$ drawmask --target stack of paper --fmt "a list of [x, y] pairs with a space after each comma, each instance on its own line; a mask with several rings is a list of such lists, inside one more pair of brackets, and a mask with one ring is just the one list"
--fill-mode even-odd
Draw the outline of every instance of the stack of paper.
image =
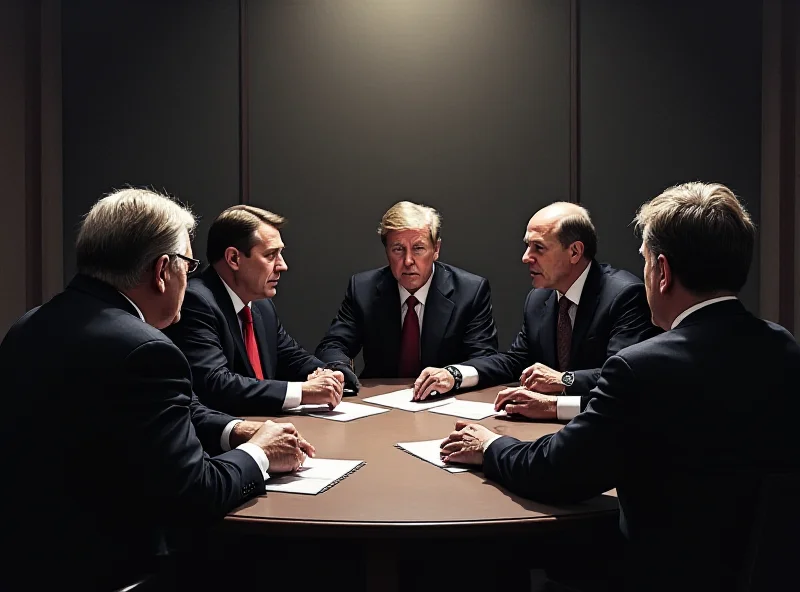
[[383, 409], [361, 404], [346, 402], [341, 402], [332, 411], [327, 404], [321, 405], [302, 405], [283, 411], [286, 413], [294, 413], [308, 415], [312, 417], [328, 419], [335, 421], [345, 422], [360, 418], [382, 413], [388, 412], [388, 409]]
[[308, 458], [295, 473], [268, 478], [265, 486], [267, 491], [277, 492], [307, 494], [315, 495], [328, 489], [364, 465], [364, 461]]
[[409, 388], [370, 397], [363, 399], [363, 401], [388, 407], [414, 412], [430, 409], [436, 407], [447, 405], [453, 401], [452, 397], [443, 398], [427, 399], [423, 401], [412, 401], [413, 389]]
[[440, 446], [442, 439], [423, 441], [399, 443], [395, 446], [419, 458], [446, 470], [452, 473], [456, 473], [468, 471], [470, 469], [449, 465], [441, 461], [440, 456]]

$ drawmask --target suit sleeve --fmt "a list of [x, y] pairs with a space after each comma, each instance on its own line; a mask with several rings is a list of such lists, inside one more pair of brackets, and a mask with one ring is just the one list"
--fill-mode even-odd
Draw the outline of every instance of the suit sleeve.
[[324, 366], [323, 362], [316, 357], [310, 354], [287, 333], [279, 319], [273, 304], [270, 300], [269, 304], [275, 317], [277, 329], [277, 369], [276, 374], [294, 381], [306, 381], [308, 375], [316, 369]]
[[234, 415], [266, 415], [279, 412], [285, 399], [287, 382], [278, 380], [262, 380], [241, 375], [230, 370], [229, 361], [225, 356], [220, 337], [224, 320], [215, 315], [215, 309], [201, 296], [187, 289], [181, 312], [181, 320], [166, 332], [185, 355], [191, 368], [195, 393], [203, 404], [214, 409]]
[[544, 503], [554, 504], [573, 503], [588, 499], [616, 487], [623, 472], [628, 452], [636, 449], [636, 438], [638, 407], [637, 391], [633, 372], [622, 358], [615, 356], [607, 361], [588, 408], [555, 434], [544, 436], [533, 442], [521, 442], [511, 437], [502, 437], [491, 444], [485, 454], [483, 467], [486, 477], [497, 482], [518, 495]]
[[466, 358], [476, 358], [496, 354], [498, 346], [497, 332], [492, 314], [491, 291], [488, 281], [483, 279], [480, 284], [472, 305], [473, 316], [467, 325], [463, 338]]
[[[612, 303], [608, 313], [611, 318], [611, 326], [606, 355], [606, 360], [625, 348], [645, 340], [659, 333], [660, 329], [653, 325], [644, 287], [642, 284], [633, 284], [619, 293]], [[585, 409], [591, 397], [590, 391], [595, 387], [600, 376], [601, 368], [575, 370], [575, 382], [565, 390], [567, 395], [581, 395], [581, 410]]]
[[222, 433], [227, 425], [236, 418], [226, 414], [209, 409], [202, 404], [194, 393], [191, 394], [190, 411], [193, 425], [204, 449], [210, 454], [214, 455], [222, 452], [220, 441]]
[[533, 291], [531, 291], [526, 299], [523, 311], [523, 325], [511, 346], [509, 350], [482, 357], [474, 358], [461, 364], [475, 367], [479, 375], [478, 388], [486, 387], [510, 382], [517, 381], [522, 372], [529, 363], [530, 356], [528, 344], [527, 314], [525, 316]]
[[124, 395], [119, 398], [120, 416], [126, 418], [120, 440], [126, 443], [120, 453], [129, 457], [123, 466], [137, 467], [129, 482], [146, 497], [162, 499], [169, 522], [189, 522], [222, 517], [250, 497], [264, 492], [264, 481], [257, 463], [242, 450], [234, 450], [211, 458], [205, 452], [193, 423], [192, 394], [189, 370], [183, 357], [174, 345], [167, 342], [154, 341], [142, 345], [128, 355], [120, 381]]
[[344, 299], [337, 314], [315, 352], [316, 357], [325, 362], [344, 362], [349, 365], [351, 360], [355, 358], [361, 350], [363, 341], [361, 319], [358, 318], [357, 307], [355, 300], [355, 280], [353, 276], [349, 282]]

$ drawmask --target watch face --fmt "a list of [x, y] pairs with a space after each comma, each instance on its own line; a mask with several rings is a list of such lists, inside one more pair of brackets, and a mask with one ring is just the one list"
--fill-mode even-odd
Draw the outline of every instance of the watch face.
[[566, 386], [571, 386], [574, 382], [574, 375], [573, 373], [568, 371], [563, 374], [562, 379], [562, 383]]

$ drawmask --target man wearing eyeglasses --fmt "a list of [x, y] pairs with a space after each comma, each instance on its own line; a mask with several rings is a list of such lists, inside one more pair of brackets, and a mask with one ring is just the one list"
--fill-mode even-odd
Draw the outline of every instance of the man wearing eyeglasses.
[[[188, 527], [194, 529], [221, 517], [264, 490], [268, 473], [293, 472], [314, 449], [287, 423], [244, 421], [203, 407], [193, 394], [189, 364], [178, 348], [159, 331], [179, 319], [189, 269], [197, 267], [189, 241], [196, 222], [191, 212], [169, 198], [142, 189], [125, 189], [99, 200], [83, 220], [76, 246], [78, 273], [63, 292], [21, 317], [0, 343], [0, 370], [5, 398], [0, 442], [9, 486], [3, 488], [3, 508], [7, 510], [0, 536], [7, 564], [0, 574], [0, 589], [52, 589], [117, 590], [176, 561], [168, 535]], [[199, 573], [191, 556], [186, 577]]]
[[283, 255], [284, 244], [279, 233], [285, 218], [265, 210], [247, 205], [236, 205], [222, 212], [211, 225], [208, 236], [207, 253], [210, 265], [189, 283], [182, 309], [182, 320], [164, 331], [186, 355], [192, 369], [195, 393], [205, 405], [221, 411], [243, 415], [268, 415], [303, 404], [326, 404], [333, 409], [341, 400], [346, 369], [324, 369], [325, 364], [299, 346], [282, 326], [273, 302], [282, 272], [289, 270]]

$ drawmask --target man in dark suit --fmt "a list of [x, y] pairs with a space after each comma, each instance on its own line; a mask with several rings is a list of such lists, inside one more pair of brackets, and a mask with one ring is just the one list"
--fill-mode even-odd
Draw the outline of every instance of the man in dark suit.
[[0, 369], [4, 382], [4, 427], [1, 434], [5, 473], [16, 485], [3, 488], [6, 567], [2, 572], [11, 589], [51, 589], [112, 590], [135, 581], [141, 574], [158, 570], [157, 558], [169, 550], [165, 536], [170, 529], [195, 528], [222, 516], [253, 496], [263, 493], [267, 472], [295, 471], [311, 448], [290, 424], [246, 422], [204, 408], [192, 394], [189, 364], [178, 348], [158, 330], [177, 320], [189, 270], [198, 263], [192, 257], [189, 235], [195, 224], [193, 216], [174, 201], [148, 191], [127, 189], [100, 200], [84, 219], [77, 242], [78, 273], [63, 293], [28, 313], [11, 328], [0, 346]]
[[[530, 418], [568, 420], [584, 409], [606, 359], [623, 348], [646, 339], [660, 331], [651, 324], [643, 283], [631, 274], [594, 261], [598, 239], [587, 210], [575, 204], [558, 202], [539, 210], [529, 221], [524, 238], [527, 248], [521, 260], [528, 266], [534, 288], [528, 293], [523, 312], [524, 318], [522, 328], [509, 350], [486, 357], [476, 357], [460, 364], [469, 369], [469, 376], [464, 378], [461, 386], [490, 386], [520, 380], [520, 387], [501, 391], [496, 402], [498, 406], [511, 397], [519, 404], [511, 409]], [[418, 397], [424, 399], [430, 391], [448, 392], [453, 386], [439, 369], [427, 368], [414, 386]]]
[[446, 366], [464, 359], [496, 353], [497, 337], [492, 313], [490, 288], [487, 280], [458, 268], [437, 262], [441, 246], [439, 213], [433, 208], [404, 201], [396, 204], [385, 213], [378, 230], [385, 248], [389, 266], [352, 275], [339, 312], [316, 350], [317, 357], [326, 362], [349, 365], [363, 347], [364, 365], [362, 378], [417, 377], [423, 366]]
[[457, 430], [442, 443], [444, 460], [482, 465], [486, 476], [517, 493], [545, 503], [575, 503], [616, 487], [619, 496], [622, 532], [628, 544], [625, 574], [632, 590], [669, 589], [734, 590], [744, 562], [760, 487], [771, 473], [800, 472], [800, 435], [775, 420], [796, 417], [800, 409], [795, 377], [800, 366], [800, 348], [788, 330], [749, 314], [735, 296], [746, 281], [754, 244], [755, 228], [745, 210], [727, 187], [716, 184], [690, 183], [671, 188], [642, 207], [635, 221], [643, 236], [644, 278], [654, 321], [667, 332], [620, 351], [606, 362], [587, 409], [557, 433], [527, 443], [497, 435], [482, 426], [457, 424]]
[[208, 234], [207, 253], [210, 265], [199, 276], [189, 281], [182, 309], [182, 320], [164, 331], [185, 354], [191, 367], [195, 392], [201, 401], [213, 409], [243, 415], [268, 415], [303, 404], [328, 404], [332, 409], [341, 401], [345, 370], [323, 369], [324, 363], [305, 351], [283, 328], [271, 299], [275, 296], [281, 273], [289, 270], [282, 253], [284, 246], [279, 231], [285, 220], [276, 214], [251, 206], [239, 205], [223, 211], [212, 224]]

